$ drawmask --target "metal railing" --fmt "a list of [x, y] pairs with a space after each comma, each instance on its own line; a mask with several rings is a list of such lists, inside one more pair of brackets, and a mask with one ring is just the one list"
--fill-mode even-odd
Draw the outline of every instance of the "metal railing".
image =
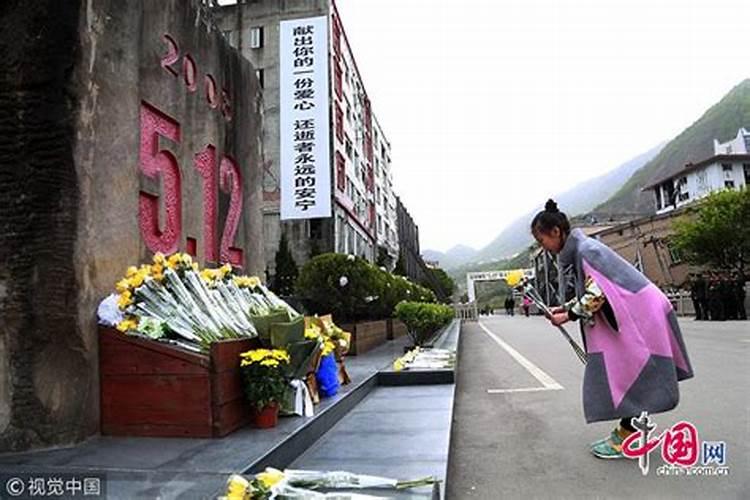
[[463, 304], [454, 304], [455, 317], [458, 319], [468, 321], [478, 321], [478, 311], [477, 306], [475, 301], [471, 303]]

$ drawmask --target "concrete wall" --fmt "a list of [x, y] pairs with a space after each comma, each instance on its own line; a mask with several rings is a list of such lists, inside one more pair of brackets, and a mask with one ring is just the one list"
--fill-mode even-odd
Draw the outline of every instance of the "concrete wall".
[[[99, 409], [96, 308], [128, 266], [149, 259], [156, 247], [165, 250], [187, 250], [189, 237], [195, 239], [198, 260], [207, 258], [207, 240], [218, 250], [234, 198], [242, 203], [233, 247], [241, 248], [243, 269], [253, 275], [264, 270], [260, 203], [261, 95], [251, 64], [238, 56], [195, 8], [197, 2], [176, 0], [144, 1], [98, 0], [85, 2], [34, 1], [5, 4], [0, 48], [11, 70], [0, 75], [0, 299], [0, 452], [75, 442], [98, 431]], [[207, 190], [193, 160], [209, 144], [215, 146], [216, 169], [207, 171], [216, 188]], [[152, 232], [138, 208], [148, 203], [145, 193], [158, 197], [158, 227]], [[149, 179], [143, 167], [172, 168], [176, 165], [181, 189], [171, 189], [164, 171]], [[218, 204], [212, 226], [205, 223], [204, 198]], [[227, 186], [227, 192], [219, 189], [218, 167], [226, 154]], [[181, 231], [171, 233], [166, 216], [178, 208]], [[210, 75], [217, 85], [218, 101], [207, 99], [206, 76]], [[149, 125], [159, 127], [159, 141], [149, 145]], [[164, 60], [170, 49], [177, 54], [173, 65]], [[169, 35], [176, 46], [170, 47], [164, 36]], [[207, 226], [216, 230], [211, 239]], [[231, 183], [233, 174], [242, 181]]]
[[633, 221], [602, 232], [596, 235], [602, 242], [614, 250], [630, 263], [635, 263], [639, 251], [643, 265], [643, 273], [659, 287], [668, 287], [681, 286], [686, 280], [688, 274], [691, 270], [686, 262], [674, 259], [667, 244], [666, 239], [673, 233], [672, 224], [676, 218], [685, 214], [680, 210], [668, 214], [650, 217]]

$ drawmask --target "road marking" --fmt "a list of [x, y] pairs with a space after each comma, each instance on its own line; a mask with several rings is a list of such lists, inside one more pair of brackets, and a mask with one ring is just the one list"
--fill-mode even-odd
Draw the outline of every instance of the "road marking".
[[[482, 322], [478, 322], [479, 326], [483, 329], [485, 333], [507, 352], [533, 376], [544, 386], [538, 390], [562, 390], [563, 386], [556, 381], [549, 375], [526, 358], [513, 348], [498, 337], [487, 328]], [[528, 392], [524, 390], [516, 390], [508, 389], [507, 392]], [[495, 391], [504, 391], [502, 390], [492, 390]]]
[[564, 388], [559, 385], [555, 387], [535, 387], [527, 388], [505, 389], [488, 389], [487, 393], [491, 394], [510, 393], [538, 392], [548, 391], [555, 390], [561, 390]]

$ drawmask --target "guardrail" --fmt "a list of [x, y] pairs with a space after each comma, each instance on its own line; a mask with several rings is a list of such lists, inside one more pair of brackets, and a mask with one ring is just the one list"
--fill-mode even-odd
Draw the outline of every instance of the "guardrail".
[[454, 304], [455, 317], [462, 320], [469, 321], [477, 321], [478, 317], [478, 311], [476, 303], [472, 302], [467, 304]]

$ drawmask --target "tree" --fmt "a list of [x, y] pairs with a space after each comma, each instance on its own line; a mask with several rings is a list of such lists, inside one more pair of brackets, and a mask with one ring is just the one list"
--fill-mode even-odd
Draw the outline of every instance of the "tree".
[[274, 282], [274, 291], [280, 295], [285, 296], [291, 295], [294, 291], [294, 285], [298, 275], [298, 269], [295, 261], [288, 246], [288, 242], [286, 236], [282, 233], [278, 251], [275, 256], [275, 264], [276, 270]]
[[391, 256], [388, 253], [387, 249], [379, 245], [378, 249], [378, 253], [376, 261], [376, 265], [379, 267], [383, 267], [389, 270], [392, 260]]
[[[454, 280], [441, 268], [432, 268], [428, 270], [434, 279], [423, 279], [420, 284], [425, 287], [432, 290], [437, 296], [444, 295], [450, 301], [456, 288]], [[437, 291], [436, 286], [441, 289]]]
[[750, 200], [750, 192], [747, 188], [740, 190], [725, 190], [711, 194], [697, 208], [697, 212], [694, 217], [679, 220], [675, 224], [676, 231], [670, 240], [682, 254], [688, 262], [698, 265], [704, 265], [724, 270], [735, 270], [745, 274], [750, 263]]
[[405, 261], [403, 254], [400, 254], [395, 266], [393, 273], [402, 276], [407, 276], [407, 273]]

